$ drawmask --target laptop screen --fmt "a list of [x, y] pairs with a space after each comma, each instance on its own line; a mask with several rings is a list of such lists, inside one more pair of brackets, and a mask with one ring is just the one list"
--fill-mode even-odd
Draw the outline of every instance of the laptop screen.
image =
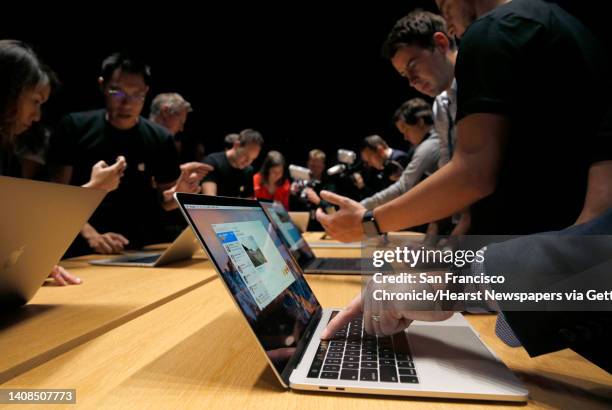
[[[215, 264], [223, 279], [277, 371], [282, 374], [298, 345], [310, 320], [320, 308], [319, 303], [284, 245], [261, 207], [254, 201], [241, 201], [254, 204], [251, 206], [235, 206], [190, 204], [181, 199], [181, 204], [206, 247], [209, 255]], [[199, 202], [208, 197], [200, 196]]]
[[294, 257], [301, 266], [306, 266], [306, 264], [315, 259], [315, 255], [295, 225], [292, 221], [289, 214], [282, 205], [282, 204], [274, 202], [260, 201], [261, 206], [265, 208], [273, 222], [275, 223], [285, 243], [289, 248]]

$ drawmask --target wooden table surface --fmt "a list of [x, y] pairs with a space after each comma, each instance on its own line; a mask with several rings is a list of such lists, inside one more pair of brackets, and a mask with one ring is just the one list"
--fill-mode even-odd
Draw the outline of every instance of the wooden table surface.
[[209, 261], [196, 258], [159, 268], [121, 267], [92, 266], [86, 261], [92, 257], [84, 257], [61, 262], [64, 266], [83, 280], [83, 284], [72, 286], [43, 286], [27, 305], [15, 312], [10, 312], [0, 316], [0, 350], [2, 357], [0, 364], [0, 382], [4, 381], [95, 337], [202, 285], [216, 276]]
[[[6, 379], [0, 388], [75, 388], [78, 409], [132, 408], [137, 409], [213, 408], [234, 409], [385, 409], [406, 408], [427, 409], [508, 407], [594, 409], [612, 408], [612, 376], [568, 350], [531, 359], [522, 348], [513, 349], [506, 346], [494, 335], [495, 315], [467, 315], [468, 319], [484, 340], [527, 385], [531, 393], [528, 405], [505, 404], [485, 402], [399, 398], [286, 391], [282, 389], [246, 324], [209, 263], [196, 261], [165, 268], [102, 268], [86, 266], [81, 262], [70, 262], [73, 270], [84, 277], [86, 284], [69, 288], [43, 288], [32, 301], [33, 305], [0, 332], [4, 369], [11, 369], [5, 364], [10, 357], [12, 365], [30, 361], [30, 365]], [[361, 278], [357, 276], [308, 275], [307, 279], [324, 307], [342, 307], [360, 290]], [[45, 408], [75, 408], [74, 405], [45, 405]], [[13, 404], [0, 408], [16, 408]]]

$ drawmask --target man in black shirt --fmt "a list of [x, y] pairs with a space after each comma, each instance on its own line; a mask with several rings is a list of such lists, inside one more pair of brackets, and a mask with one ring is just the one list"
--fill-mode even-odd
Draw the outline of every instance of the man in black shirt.
[[[609, 142], [597, 140], [596, 132], [607, 104], [605, 98], [607, 77], [602, 50], [594, 36], [577, 20], [556, 6], [536, 1], [519, 0], [500, 5], [489, 12], [476, 2], [465, 5], [463, 11], [467, 14], [478, 13], [479, 18], [470, 24], [452, 14], [448, 16], [449, 24], [463, 38], [455, 71], [458, 83], [458, 106], [457, 121], [470, 126], [479, 126], [478, 116], [485, 116], [498, 124], [506, 123], [507, 143], [498, 173], [496, 187], [493, 193], [473, 206], [472, 229], [478, 233], [497, 233], [522, 234], [561, 229], [574, 223], [582, 208], [586, 191], [589, 168], [599, 161], [612, 159]], [[440, 1], [441, 9], [453, 10], [452, 3]]]
[[254, 196], [253, 185], [253, 177], [254, 171], [251, 165], [259, 155], [264, 141], [262, 135], [257, 131], [250, 129], [246, 129], [241, 131], [238, 138], [233, 144], [232, 148], [222, 152], [213, 153], [204, 158], [203, 162], [213, 167], [214, 171], [209, 173], [204, 179], [202, 185], [202, 193], [206, 195], [212, 195], [249, 198]]
[[92, 165], [101, 160], [112, 164], [119, 155], [125, 157], [127, 167], [118, 189], [108, 194], [94, 214], [71, 249], [71, 253], [85, 253], [93, 250], [99, 253], [118, 253], [126, 247], [139, 248], [144, 245], [168, 240], [160, 228], [161, 211], [177, 208], [171, 195], [176, 191], [199, 192], [197, 182], [210, 167], [199, 164], [187, 164], [180, 169], [176, 149], [171, 135], [163, 128], [140, 116], [149, 87], [151, 77], [149, 66], [122, 54], [113, 54], [104, 61], [99, 82], [105, 97], [106, 109], [70, 114], [61, 120], [51, 141], [49, 156], [49, 161], [52, 165], [52, 181], [80, 185], [88, 179]]

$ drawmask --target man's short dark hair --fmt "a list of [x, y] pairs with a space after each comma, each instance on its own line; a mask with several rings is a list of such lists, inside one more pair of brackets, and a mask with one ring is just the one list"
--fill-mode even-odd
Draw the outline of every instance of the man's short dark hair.
[[239, 141], [240, 146], [244, 146], [250, 144], [255, 144], [261, 147], [264, 143], [263, 136], [258, 131], [251, 129], [243, 129], [239, 134], [238, 143]]
[[418, 123], [419, 119], [423, 119], [424, 123], [428, 125], [433, 125], [433, 114], [431, 105], [421, 98], [413, 98], [402, 104], [396, 111], [393, 117], [393, 122], [396, 123], [402, 121], [408, 124], [413, 125]]
[[149, 86], [151, 82], [151, 67], [138, 58], [124, 53], [115, 53], [104, 59], [102, 64], [101, 75], [105, 83], [111, 78], [115, 70], [119, 69], [124, 72], [135, 74], [141, 74], [146, 85]]
[[379, 146], [383, 146], [383, 148], [388, 149], [388, 144], [384, 139], [378, 135], [373, 135], [366, 137], [361, 141], [360, 148], [360, 152], [366, 149], [369, 149], [375, 152]]
[[454, 38], [449, 35], [446, 22], [441, 16], [427, 11], [419, 10], [415, 10], [410, 13], [395, 23], [382, 46], [382, 54], [384, 58], [391, 59], [402, 46], [416, 46], [425, 49], [434, 49], [435, 45], [433, 37], [436, 32], [440, 32], [446, 35], [449, 40], [451, 49], [456, 49], [456, 44]]

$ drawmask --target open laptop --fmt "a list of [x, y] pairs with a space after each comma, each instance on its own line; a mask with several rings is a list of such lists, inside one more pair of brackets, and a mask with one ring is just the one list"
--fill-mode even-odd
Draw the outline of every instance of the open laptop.
[[363, 332], [361, 318], [356, 318], [331, 341], [320, 341], [320, 333], [337, 310], [323, 309], [305, 279], [300, 268], [258, 202], [251, 200], [178, 193], [174, 196], [180, 204], [181, 209], [213, 262], [223, 282], [248, 324], [281, 384], [294, 389], [333, 392], [512, 401], [526, 401], [528, 392], [507, 367], [485, 346], [460, 313], [446, 321], [437, 323], [413, 322], [407, 331], [388, 337], [369, 336]]
[[270, 201], [260, 200], [261, 205], [278, 230], [281, 237], [305, 273], [310, 274], [362, 274], [362, 258], [317, 258], [312, 250], [288, 215], [282, 204]]
[[117, 257], [90, 261], [91, 265], [116, 266], [154, 267], [156, 267], [191, 258], [196, 251], [200, 248], [198, 241], [192, 232], [191, 228], [187, 227], [181, 233], [164, 252], [160, 253], [142, 252], [128, 254]]
[[[312, 241], [308, 244], [312, 247], [350, 249], [359, 249], [363, 247], [362, 242], [341, 242], [328, 240], [326, 241], [322, 241], [312, 242]], [[310, 221], [310, 212], [288, 212], [289, 215], [293, 223], [301, 234], [307, 232], [308, 225]], [[263, 201], [269, 201], [267, 200], [260, 200]]]
[[34, 295], [51, 272], [53, 266], [57, 264], [71, 243], [105, 196], [106, 191], [7, 177], [0, 177], [0, 192], [5, 193], [0, 205], [0, 288], [0, 308], [20, 306], [28, 302]]

